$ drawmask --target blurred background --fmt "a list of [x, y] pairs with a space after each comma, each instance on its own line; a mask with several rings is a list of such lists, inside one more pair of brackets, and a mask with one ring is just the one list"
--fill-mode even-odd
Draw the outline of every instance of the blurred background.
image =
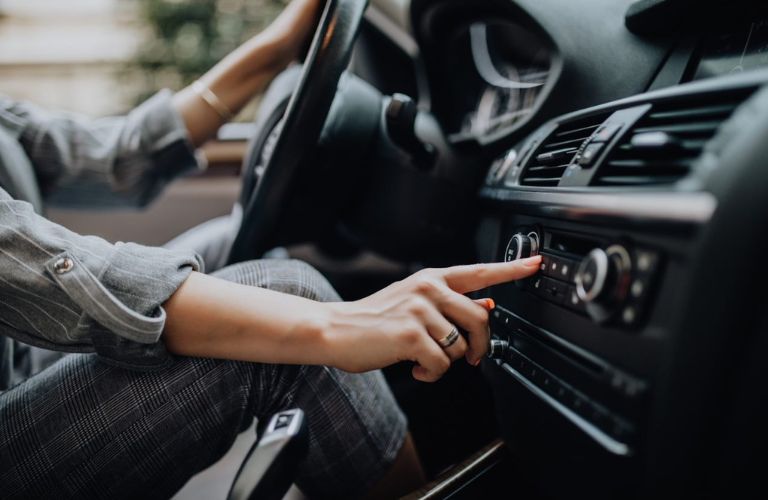
[[161, 88], [178, 89], [195, 79], [243, 41], [258, 32], [273, 19], [287, 2], [282, 0], [66, 0], [0, 0], [0, 91], [17, 98], [27, 99], [45, 106], [94, 115], [102, 115], [123, 113]]
[[[265, 27], [288, 1], [273, 0], [0, 0], [0, 93], [49, 108], [97, 116], [123, 114], [161, 88], [179, 89], [195, 79], [243, 41]], [[119, 240], [159, 245], [198, 223], [230, 211], [239, 189], [238, 173], [245, 145], [243, 140], [222, 140], [209, 142], [202, 150], [210, 167], [203, 175], [183, 179], [170, 186], [163, 195], [145, 211], [89, 212], [50, 207], [47, 214], [50, 218], [78, 232], [98, 235], [112, 241]], [[252, 122], [258, 103], [254, 102], [237, 117], [240, 122]]]

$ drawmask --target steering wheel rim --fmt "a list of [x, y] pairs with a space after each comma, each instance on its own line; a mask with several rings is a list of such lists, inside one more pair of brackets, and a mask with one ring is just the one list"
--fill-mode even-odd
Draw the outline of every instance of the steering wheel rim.
[[353, 47], [369, 0], [327, 0], [306, 58], [301, 75], [289, 101], [271, 153], [257, 182], [252, 181], [259, 155], [251, 154], [245, 168], [244, 189], [250, 189], [250, 185], [255, 184], [250, 195], [246, 191], [242, 199], [243, 207], [242, 223], [231, 247], [228, 263], [234, 263], [259, 257], [269, 248], [270, 238], [280, 222], [281, 203], [289, 197], [306, 162], [306, 156], [317, 144], [336, 92], [339, 81], [350, 60]]

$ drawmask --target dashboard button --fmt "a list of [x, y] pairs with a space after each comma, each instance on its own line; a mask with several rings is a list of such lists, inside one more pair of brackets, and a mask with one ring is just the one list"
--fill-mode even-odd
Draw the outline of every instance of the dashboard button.
[[534, 276], [528, 283], [528, 284], [530, 288], [534, 293], [538, 293], [538, 291], [542, 289], [543, 285], [543, 282], [544, 278], [539, 276]]
[[657, 253], [649, 250], [645, 250], [637, 249], [635, 252], [635, 267], [639, 273], [650, 273], [654, 272], [657, 266], [659, 258]]
[[546, 274], [549, 276], [555, 276], [559, 274], [560, 264], [560, 259], [556, 257], [551, 257], [550, 259], [550, 263], [548, 271]]
[[590, 404], [587, 417], [593, 424], [602, 429], [605, 429], [611, 426], [612, 420], [610, 416], [607, 411], [600, 407], [594, 404]]
[[579, 156], [578, 161], [579, 165], [584, 168], [588, 168], [592, 166], [596, 158], [599, 154], [603, 148], [604, 144], [600, 143], [589, 143], [583, 150]]
[[554, 395], [556, 389], [558, 384], [556, 380], [550, 375], [545, 373], [541, 376], [540, 384], [543, 390], [549, 394]]
[[646, 280], [642, 278], [637, 278], [632, 281], [630, 288], [630, 296], [634, 299], [641, 299], [645, 296], [647, 288]]
[[570, 403], [571, 408], [579, 414], [584, 415], [588, 411], [590, 404], [586, 399], [575, 393], [571, 393], [573, 394]]
[[634, 325], [638, 318], [638, 310], [633, 306], [629, 305], [624, 307], [621, 314], [621, 318], [622, 322], [626, 325]]
[[546, 254], [541, 254], [542, 256], [542, 260], [540, 266], [540, 270], [543, 274], [547, 275], [549, 274], [550, 256]]
[[577, 292], [575, 286], [569, 286], [564, 305], [576, 311], [582, 312], [586, 311], [584, 302], [582, 301]]
[[598, 130], [593, 136], [591, 140], [592, 143], [603, 142], [608, 142], [618, 131], [622, 126], [622, 124], [614, 122], [601, 126]]
[[545, 254], [541, 254], [541, 265], [539, 269], [544, 276], [550, 276], [552, 273], [551, 269], [552, 265], [552, 256]]
[[548, 301], [560, 304], [564, 303], [568, 289], [568, 285], [556, 280], [548, 278], [542, 278], [542, 282], [540, 286], [537, 290], [537, 294]]
[[557, 278], [567, 282], [571, 282], [573, 278], [575, 271], [576, 263], [568, 259], [561, 259], [560, 262], [559, 272], [553, 276]]

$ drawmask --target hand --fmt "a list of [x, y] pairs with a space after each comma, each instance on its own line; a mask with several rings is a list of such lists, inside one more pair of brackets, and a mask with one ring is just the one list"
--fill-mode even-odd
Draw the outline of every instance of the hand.
[[[464, 357], [471, 365], [477, 365], [485, 354], [489, 343], [488, 308], [462, 294], [499, 284], [527, 277], [539, 270], [541, 258], [537, 256], [507, 263], [480, 264], [437, 269], [425, 269], [366, 298], [355, 302], [327, 304], [331, 312], [327, 328], [328, 341], [333, 358], [329, 364], [347, 371], [360, 372], [378, 368], [406, 360], [414, 361], [413, 376], [419, 381], [432, 382], [438, 380], [450, 366], [451, 362]], [[462, 337], [449, 348], [443, 349], [437, 342], [449, 334], [454, 324], [468, 333], [468, 342]]]
[[320, 14], [320, 9], [325, 3], [320, 0], [293, 0], [279, 15], [259, 36], [271, 40], [278, 58], [278, 66], [284, 66], [297, 59], [315, 30]]
[[[216, 96], [218, 101], [232, 114], [236, 114], [280, 72], [290, 63], [297, 58], [314, 30], [322, 1], [318, 0], [293, 0], [267, 29], [255, 36], [231, 53], [199, 79]], [[200, 146], [212, 137], [226, 117], [213, 108], [190, 86], [177, 93], [173, 101], [186, 126], [189, 138], [193, 145]]]

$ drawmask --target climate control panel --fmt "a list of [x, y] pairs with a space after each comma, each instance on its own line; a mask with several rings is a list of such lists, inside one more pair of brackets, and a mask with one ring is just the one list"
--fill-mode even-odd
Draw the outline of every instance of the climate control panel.
[[503, 257], [506, 262], [537, 255], [542, 255], [541, 271], [533, 277], [518, 283], [523, 289], [546, 301], [590, 317], [597, 323], [611, 322], [620, 326], [633, 327], [641, 321], [648, 304], [649, 295], [660, 260], [659, 253], [652, 249], [636, 245], [630, 241], [608, 242], [589, 236], [548, 231], [544, 228], [518, 228], [507, 241]]
[[[615, 455], [632, 455], [644, 422], [644, 411], [651, 385], [644, 373], [633, 372], [634, 364], [621, 356], [634, 357], [648, 347], [642, 335], [649, 323], [655, 282], [660, 281], [663, 252], [629, 235], [623, 236], [596, 228], [586, 228], [581, 232], [575, 223], [550, 227], [544, 223], [521, 224], [509, 223], [507, 237], [496, 247], [500, 260], [511, 261], [539, 254], [542, 258], [539, 272], [526, 279], [501, 285], [490, 291], [497, 304], [490, 319], [491, 335], [487, 355], [493, 364], [588, 435], [604, 449]], [[625, 350], [625, 341], [638, 345], [637, 350]]]

